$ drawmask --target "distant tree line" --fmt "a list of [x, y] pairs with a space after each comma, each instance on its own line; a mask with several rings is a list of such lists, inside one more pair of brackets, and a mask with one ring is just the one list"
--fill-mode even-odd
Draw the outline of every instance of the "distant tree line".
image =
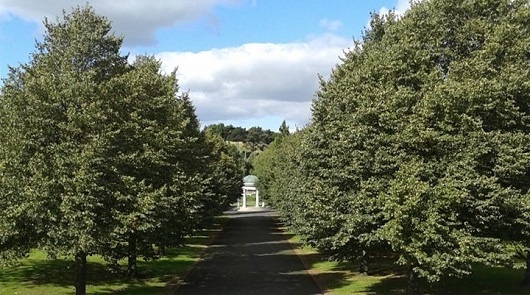
[[217, 124], [207, 125], [205, 129], [220, 135], [224, 140], [234, 142], [255, 143], [253, 144], [262, 143], [266, 145], [271, 143], [277, 135], [277, 132], [274, 132], [268, 129], [264, 130], [260, 127], [252, 127], [248, 129], [241, 127], [235, 127], [232, 125], [224, 125], [222, 122]]
[[253, 163], [259, 154], [271, 144], [274, 140], [276, 138], [282, 134], [290, 132], [284, 120], [279, 128], [279, 132], [274, 132], [268, 129], [264, 130], [260, 127], [252, 127], [247, 129], [243, 127], [236, 127], [232, 125], [225, 125], [222, 123], [214, 124], [205, 126], [204, 131], [209, 134], [214, 134], [229, 143], [233, 149], [240, 169], [244, 175], [250, 174], [253, 168]]
[[380, 256], [392, 257], [403, 269], [408, 279], [408, 295], [420, 294], [420, 283], [434, 283], [452, 276], [462, 277], [472, 273], [476, 265], [511, 265], [518, 256], [527, 261], [523, 284], [530, 285], [530, 57], [530, 7], [527, 1], [470, 0], [425, 0], [412, 2], [412, 7], [404, 16], [374, 14], [369, 29], [333, 70], [328, 80], [321, 79], [319, 90], [313, 102], [311, 123], [303, 130], [292, 135], [278, 137], [254, 162], [254, 172], [260, 179], [260, 189], [304, 242], [335, 259], [357, 261], [360, 272], [369, 273], [371, 261]]
[[98, 15], [89, 7], [78, 7], [60, 21], [44, 23], [46, 31], [42, 42], [38, 42], [29, 62], [10, 69], [9, 76], [2, 82], [0, 97], [0, 264], [7, 264], [25, 256], [33, 249], [43, 250], [51, 257], [65, 257], [74, 261], [76, 294], [86, 294], [87, 256], [100, 255], [111, 265], [116, 266], [120, 259], [127, 260], [127, 276], [137, 276], [137, 258], [155, 259], [165, 254], [165, 248], [181, 246], [185, 237], [204, 227], [238, 197], [243, 175], [240, 169], [235, 149], [217, 134], [201, 130], [192, 104], [187, 93], [179, 93], [176, 73], [162, 74], [160, 62], [150, 56], [137, 56], [131, 64], [121, 52], [122, 39], [111, 34], [111, 23], [105, 18]]

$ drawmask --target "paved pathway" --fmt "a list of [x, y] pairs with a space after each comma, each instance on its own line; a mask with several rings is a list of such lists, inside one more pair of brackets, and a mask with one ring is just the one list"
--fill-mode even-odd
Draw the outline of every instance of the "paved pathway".
[[270, 212], [261, 212], [259, 213], [249, 213], [231, 214], [224, 228], [204, 255], [174, 294], [213, 294], [220, 295], [224, 294], [267, 295], [301, 295], [322, 294], [292, 249], [277, 225]]

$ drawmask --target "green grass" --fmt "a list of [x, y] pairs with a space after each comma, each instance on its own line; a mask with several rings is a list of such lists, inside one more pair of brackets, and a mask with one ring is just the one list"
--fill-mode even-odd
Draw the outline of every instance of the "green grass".
[[[382, 258], [372, 262], [369, 275], [362, 275], [357, 272], [358, 265], [354, 263], [349, 263], [330, 261], [311, 248], [300, 244], [300, 238], [291, 234], [287, 234], [291, 243], [315, 280], [326, 294], [341, 295], [400, 295], [405, 294], [406, 286], [406, 280], [402, 273], [402, 269], [394, 264], [390, 258]], [[434, 286], [423, 285], [423, 294], [442, 295], [526, 295], [530, 294], [530, 288], [519, 285], [523, 277], [523, 270], [503, 267], [488, 267], [477, 264], [472, 275], [462, 278], [449, 278]]]
[[[185, 246], [174, 249], [167, 249], [167, 255], [158, 260], [150, 261], [138, 260], [138, 267], [140, 274], [140, 278], [127, 278], [121, 273], [111, 273], [106, 270], [106, 264], [100, 256], [92, 256], [87, 259], [87, 293], [99, 295], [108, 294], [132, 295], [149, 294], [173, 294], [178, 282], [200, 257], [203, 251], [210, 242], [212, 237], [219, 231], [223, 220], [212, 228], [187, 239]], [[17, 266], [12, 267], [0, 268], [0, 294], [5, 295], [58, 295], [74, 293], [74, 275], [71, 260], [57, 259], [49, 260], [43, 252], [33, 251], [28, 258], [21, 260]], [[123, 260], [120, 265], [126, 265]]]
[[[249, 207], [255, 207], [256, 203], [255, 196], [253, 195], [249, 195], [248, 197], [247, 195], [246, 206]], [[239, 201], [240, 202], [239, 205], [241, 206], [243, 205], [242, 200], [242, 198], [240, 198]], [[259, 206], [261, 206], [263, 201], [260, 198], [259, 202]], [[237, 203], [233, 205], [236, 206], [237, 206]]]

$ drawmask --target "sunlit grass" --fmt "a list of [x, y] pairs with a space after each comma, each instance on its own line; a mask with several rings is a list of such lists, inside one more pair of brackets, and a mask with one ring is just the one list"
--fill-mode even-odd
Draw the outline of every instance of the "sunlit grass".
[[[179, 280], [192, 266], [199, 258], [211, 239], [221, 228], [218, 222], [214, 228], [207, 230], [187, 239], [185, 246], [175, 249], [167, 249], [167, 255], [157, 260], [151, 261], [138, 260], [138, 267], [140, 274], [140, 278], [128, 278], [124, 276], [123, 272], [111, 273], [106, 270], [106, 264], [100, 256], [92, 256], [87, 259], [87, 293], [100, 295], [107, 294], [139, 295], [144, 294], [172, 294]], [[17, 266], [12, 267], [0, 268], [0, 295], [52, 295], [73, 294], [74, 290], [73, 261], [68, 259], [48, 259], [45, 253], [38, 251], [33, 251], [28, 258], [21, 260]], [[120, 265], [124, 268], [127, 261], [120, 261]]]
[[[392, 259], [384, 258], [377, 259], [371, 263], [372, 271], [367, 275], [363, 275], [357, 272], [358, 264], [330, 261], [310, 247], [301, 245], [300, 237], [287, 233], [289, 240], [315, 280], [320, 287], [326, 294], [339, 295], [398, 295], [405, 294], [406, 286], [406, 280], [399, 266], [394, 265]], [[477, 264], [472, 275], [464, 278], [453, 278], [445, 279], [437, 285], [428, 287], [424, 284], [423, 294], [472, 295], [530, 295], [530, 289], [519, 285], [523, 277], [523, 270], [504, 267], [488, 267]]]

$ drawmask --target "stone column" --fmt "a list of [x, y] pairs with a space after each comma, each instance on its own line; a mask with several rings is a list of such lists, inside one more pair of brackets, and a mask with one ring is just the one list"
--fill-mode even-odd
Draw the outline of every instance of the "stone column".
[[246, 190], [247, 189], [243, 188], [243, 199], [242, 204], [243, 202], [242, 208], [246, 208]]
[[256, 188], [255, 192], [256, 194], [256, 200], [255, 207], [259, 207], [259, 192]]

